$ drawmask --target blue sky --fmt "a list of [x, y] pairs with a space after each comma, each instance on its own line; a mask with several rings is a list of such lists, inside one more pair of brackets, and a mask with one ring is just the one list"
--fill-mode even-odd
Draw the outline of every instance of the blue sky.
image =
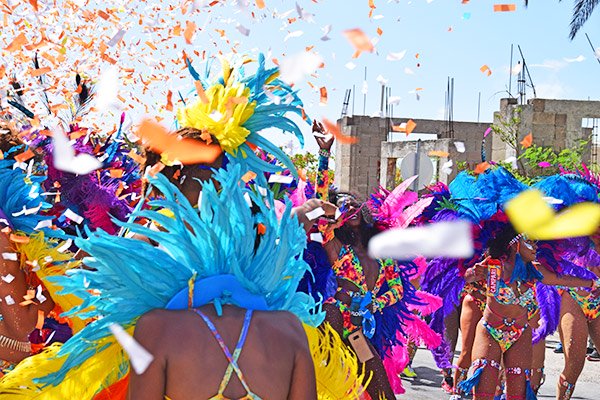
[[[314, 85], [328, 87], [329, 99], [327, 106], [319, 106], [319, 95], [301, 84], [307, 109], [311, 116], [334, 119], [340, 116], [344, 91], [356, 84], [355, 114], [362, 114], [363, 104], [361, 90], [365, 65], [368, 69], [367, 81], [369, 86], [366, 114], [370, 115], [378, 110], [380, 87], [376, 77], [380, 75], [387, 79], [393, 95], [402, 99], [394, 111], [395, 116], [418, 118], [443, 118], [444, 98], [448, 75], [455, 78], [454, 120], [476, 121], [478, 93], [481, 92], [481, 121], [490, 121], [501, 97], [506, 97], [509, 75], [510, 45], [515, 43], [515, 64], [517, 59], [517, 43], [523, 49], [539, 98], [598, 99], [600, 91], [600, 67], [584, 35], [587, 31], [596, 47], [600, 47], [600, 11], [592, 16], [575, 40], [570, 41], [568, 37], [572, 5], [570, 1], [532, 0], [527, 10], [520, 1], [515, 12], [493, 13], [493, 0], [475, 0], [463, 6], [459, 0], [375, 1], [374, 16], [381, 15], [382, 19], [368, 18], [369, 9], [367, 0], [327, 0], [316, 3], [307, 0], [297, 2], [314, 16], [315, 23], [297, 22], [281, 31], [281, 21], [265, 20], [260, 25], [247, 22], [238, 14], [239, 21], [251, 30], [249, 37], [244, 39], [249, 48], [257, 48], [265, 52], [270, 48], [274, 57], [303, 51], [306, 46], [313, 45], [325, 60], [326, 66], [317, 79], [309, 79]], [[383, 31], [375, 54], [364, 53], [357, 59], [352, 59], [353, 49], [342, 35], [342, 31], [357, 27], [373, 38], [379, 26]], [[266, 1], [267, 5], [282, 12], [294, 7], [293, 1]], [[320, 41], [322, 26], [332, 24], [331, 41]], [[407, 55], [400, 61], [386, 61], [389, 52], [397, 53], [405, 50]], [[303, 36], [283, 40], [289, 31], [304, 30]], [[489, 78], [479, 70], [484, 63], [493, 71]], [[419, 101], [413, 92], [416, 87], [423, 87]], [[350, 61], [357, 65], [353, 71], [344, 66]], [[568, 62], [580, 56], [586, 57], [583, 61]], [[405, 74], [405, 68], [412, 70], [414, 74]], [[516, 78], [512, 90], [516, 95]]]
[[[63, 28], [69, 41], [66, 47], [68, 62], [63, 62], [49, 74], [51, 78], [64, 79], [57, 87], [71, 89], [74, 71], [83, 71], [96, 81], [111, 65], [100, 57], [100, 46], [108, 42], [121, 29], [124, 37], [106, 51], [115, 60], [122, 73], [114, 88], [127, 102], [110, 115], [100, 113], [100, 127], [113, 126], [124, 108], [131, 122], [138, 121], [146, 113], [164, 118], [164, 123], [173, 126], [174, 114], [165, 109], [167, 90], [173, 91], [175, 110], [179, 105], [177, 91], [194, 93], [190, 75], [172, 60], [180, 60], [184, 49], [198, 70], [203, 70], [202, 59], [193, 51], [203, 52], [214, 57], [219, 50], [228, 54], [234, 45], [239, 54], [256, 55], [259, 51], [279, 60], [304, 52], [310, 46], [323, 58], [325, 67], [307, 79], [316, 89], [304, 82], [297, 85], [310, 117], [336, 120], [340, 114], [345, 90], [356, 86], [355, 113], [362, 114], [363, 104], [362, 88], [364, 68], [368, 66], [366, 115], [371, 115], [379, 109], [380, 87], [377, 77], [386, 79], [393, 95], [402, 98], [395, 110], [395, 117], [418, 118], [443, 118], [445, 90], [448, 76], [455, 78], [454, 120], [476, 121], [477, 117], [477, 99], [481, 91], [481, 121], [491, 121], [500, 99], [507, 96], [511, 44], [521, 44], [540, 98], [598, 99], [600, 91], [600, 67], [583, 33], [587, 32], [600, 48], [600, 9], [595, 13], [575, 40], [568, 40], [572, 1], [532, 0], [528, 9], [518, 0], [516, 12], [493, 13], [494, 0], [472, 0], [464, 6], [460, 0], [373, 0], [376, 7], [369, 19], [369, 0], [296, 0], [264, 0], [267, 8], [258, 11], [254, 0], [221, 0], [211, 7], [211, 0], [170, 1], [166, 0], [69, 0], [76, 14], [64, 7], [66, 0], [57, 3], [59, 14], [45, 8], [34, 14], [28, 2], [15, 3], [14, 22], [25, 20], [18, 28], [11, 22], [0, 33], [0, 47], [4, 49], [20, 32], [25, 32], [33, 44], [39, 40], [39, 21], [44, 22], [47, 34], [55, 44], [68, 39], [62, 37]], [[353, 60], [354, 50], [343, 35], [344, 30], [360, 28], [371, 38], [376, 37], [378, 27], [383, 31], [374, 53], [365, 53]], [[0, 50], [0, 58], [19, 79], [36, 80], [28, 75], [29, 63], [14, 62], [11, 52]], [[199, 28], [191, 45], [172, 32], [177, 23], [183, 28], [192, 20]], [[84, 8], [97, 16], [97, 8], [113, 10], [108, 20], [96, 17], [93, 23], [82, 17]], [[297, 18], [296, 3], [313, 16], [288, 24], [288, 18]], [[308, 126], [304, 126], [307, 148], [312, 151], [317, 148]], [[329, 99], [327, 105], [320, 105], [318, 87], [328, 88]], [[387, 61], [388, 54], [405, 52], [401, 61]], [[329, 41], [322, 41], [323, 27], [332, 25]], [[144, 92], [139, 75], [153, 79]], [[485, 64], [492, 70], [490, 77], [479, 70]], [[94, 42], [91, 49], [82, 49], [81, 43]], [[127, 78], [123, 68], [136, 71]], [[413, 91], [422, 87], [419, 101]], [[59, 46], [52, 44], [47, 47], [56, 53]], [[356, 65], [352, 71], [345, 66], [350, 62]], [[8, 85], [8, 73], [0, 82]], [[196, 3], [196, 11], [192, 13], [190, 3]], [[23, 50], [26, 56], [31, 57], [31, 51]], [[223, 29], [225, 37], [216, 32]], [[49, 1], [43, 7], [53, 7]], [[185, 13], [181, 4], [187, 4]]]

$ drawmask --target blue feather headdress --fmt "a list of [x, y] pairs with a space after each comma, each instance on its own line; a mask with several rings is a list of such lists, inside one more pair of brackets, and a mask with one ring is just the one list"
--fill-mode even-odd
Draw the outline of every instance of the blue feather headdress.
[[[291, 208], [289, 201], [281, 221], [277, 219], [272, 196], [268, 191], [265, 197], [248, 189], [241, 181], [241, 166], [235, 165], [226, 170], [218, 170], [214, 176], [221, 186], [221, 190], [217, 190], [211, 181], [203, 186], [200, 210], [194, 209], [180, 192], [162, 174], [149, 180], [165, 197], [149, 204], [164, 211], [135, 210], [130, 221], [141, 218], [161, 227], [160, 231], [134, 223], [115, 222], [127, 229], [159, 243], [159, 248], [138, 239], [112, 236], [101, 230], [85, 232], [88, 238], [77, 237], [76, 244], [91, 256], [84, 262], [93, 270], [75, 270], [68, 276], [55, 278], [56, 282], [64, 288], [63, 293], [77, 294], [84, 302], [65, 314], [95, 319], [61, 348], [59, 356], [67, 356], [61, 371], [41, 379], [41, 382], [59, 384], [69, 370], [77, 367], [103, 349], [99, 343], [111, 335], [108, 326], [114, 323], [130, 328], [141, 315], [153, 309], [164, 308], [183, 289], [188, 289], [191, 280], [198, 289], [202, 289], [203, 280], [217, 276], [232, 276], [243, 290], [264, 300], [269, 310], [286, 310], [295, 314], [305, 323], [317, 327], [325, 317], [311, 296], [297, 291], [298, 284], [309, 267], [301, 258], [305, 243], [305, 233], [296, 218], [290, 216]], [[220, 299], [222, 303], [235, 303], [234, 296], [229, 297], [224, 294]], [[202, 304], [191, 304], [196, 308]]]
[[13, 169], [13, 161], [0, 161], [0, 220], [5, 219], [7, 224], [13, 229], [17, 231], [21, 231], [28, 234], [32, 233], [42, 221], [52, 219], [38, 214], [40, 210], [49, 208], [51, 206], [43, 201], [41, 193], [41, 184], [45, 179], [45, 177], [30, 175], [18, 168]]

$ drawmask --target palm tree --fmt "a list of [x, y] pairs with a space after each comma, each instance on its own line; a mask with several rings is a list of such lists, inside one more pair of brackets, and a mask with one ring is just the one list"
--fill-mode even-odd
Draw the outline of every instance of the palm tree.
[[[578, 32], [582, 27], [591, 15], [595, 8], [600, 2], [600, 0], [574, 0], [573, 16], [570, 24], [571, 30], [569, 37], [572, 41]], [[525, 0], [525, 5], [528, 6], [528, 0]]]

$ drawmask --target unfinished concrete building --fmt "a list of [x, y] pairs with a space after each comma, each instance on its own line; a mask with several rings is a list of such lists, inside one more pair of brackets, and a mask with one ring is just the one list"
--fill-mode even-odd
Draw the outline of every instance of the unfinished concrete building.
[[[340, 189], [354, 192], [366, 198], [379, 185], [389, 188], [393, 187], [398, 164], [406, 155], [416, 150], [417, 141], [388, 141], [391, 135], [391, 128], [408, 120], [404, 118], [384, 118], [361, 116], [343, 117], [338, 123], [344, 134], [360, 138], [358, 143], [351, 145], [336, 142], [336, 163], [335, 178], [336, 184]], [[431, 140], [423, 140], [420, 145], [424, 157], [432, 151], [448, 152], [448, 157], [437, 157], [432, 161], [436, 164], [434, 171], [440, 171], [440, 166], [450, 159], [455, 163], [466, 162], [472, 167], [481, 161], [482, 136], [491, 123], [453, 122], [453, 132], [449, 131], [447, 121], [440, 120], [414, 119], [416, 126], [414, 133], [429, 134]], [[458, 152], [454, 142], [464, 142], [465, 152]], [[490, 155], [492, 147], [490, 141], [485, 143], [485, 151]], [[437, 179], [446, 182], [449, 177], [439, 172]]]
[[[417, 141], [390, 141], [392, 127], [408, 120], [408, 118], [384, 118], [361, 116], [352, 116], [340, 119], [338, 123], [345, 135], [359, 138], [359, 143], [351, 145], [336, 142], [336, 158], [335, 183], [342, 190], [354, 192], [365, 198], [380, 185], [391, 189], [394, 185], [399, 163], [406, 155], [416, 150]], [[558, 151], [576, 145], [578, 140], [585, 139], [598, 132], [598, 123], [600, 119], [600, 101], [551, 100], [545, 99], [531, 99], [524, 105], [518, 105], [516, 99], [502, 99], [500, 103], [500, 111], [494, 114], [495, 122], [513, 115], [519, 108], [521, 121], [517, 129], [518, 143], [531, 131], [535, 145], [550, 146]], [[459, 163], [464, 163], [471, 169], [482, 161], [482, 147], [488, 161], [503, 161], [515, 154], [515, 150], [502, 141], [500, 137], [491, 133], [483, 142], [483, 135], [492, 123], [453, 122], [450, 130], [448, 121], [440, 120], [415, 119], [416, 126], [414, 133], [429, 134], [429, 140], [423, 140], [420, 144], [420, 153], [426, 155], [433, 151], [448, 153], [448, 157], [435, 157], [431, 159], [435, 166], [434, 179], [447, 183], [454, 177]], [[598, 162], [597, 140], [593, 139], [590, 143], [590, 152], [584, 156], [585, 161]], [[440, 171], [442, 165], [449, 160], [453, 161], [453, 172], [448, 176]], [[465, 152], [458, 152], [455, 142], [463, 142]]]
[[[589, 151], [584, 156], [584, 161], [598, 162], [596, 139], [592, 136], [597, 134], [598, 122], [600, 118], [600, 101], [533, 99], [528, 100], [527, 104], [519, 105], [516, 98], [501, 99], [500, 110], [494, 114], [494, 122], [498, 124], [502, 121], [506, 121], [513, 116], [519, 117], [521, 123], [517, 127], [517, 142], [521, 142], [524, 137], [530, 133], [533, 137], [533, 143], [540, 146], [551, 147], [558, 151], [568, 148], [575, 148], [579, 140], [590, 140]], [[499, 135], [493, 136], [492, 160], [504, 160], [511, 156], [515, 156], [515, 150], [502, 141]]]

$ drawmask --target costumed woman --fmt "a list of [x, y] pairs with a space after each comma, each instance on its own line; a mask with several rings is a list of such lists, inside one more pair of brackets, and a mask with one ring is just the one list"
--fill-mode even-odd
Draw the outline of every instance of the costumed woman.
[[[594, 291], [587, 288], [573, 288], [566, 287], [558, 289], [559, 295], [560, 312], [558, 316], [558, 329], [564, 352], [564, 367], [559, 377], [556, 399], [567, 400], [573, 396], [576, 382], [585, 364], [588, 333], [597, 347], [600, 343], [600, 291]], [[598, 202], [600, 190], [600, 180], [584, 164], [582, 169], [574, 172], [563, 171], [562, 175], [557, 175], [546, 178], [535, 185], [546, 195], [556, 199], [561, 203], [558, 207], [566, 207], [583, 201]], [[585, 279], [600, 275], [600, 256], [598, 252], [600, 244], [600, 228], [590, 236], [560, 240], [548, 247], [555, 257], [563, 260], [563, 273]]]
[[[175, 301], [178, 309], [199, 307], [214, 299], [214, 313], [219, 314], [219, 304], [234, 304], [259, 311], [290, 310], [312, 326], [321, 322], [322, 315], [311, 296], [296, 292], [296, 286], [308, 267], [299, 258], [305, 243], [303, 230], [287, 208], [278, 223], [272, 192], [259, 189], [267, 187], [262, 168], [279, 169], [260, 161], [249, 146], [257, 144], [279, 156], [279, 149], [257, 133], [267, 127], [279, 127], [299, 134], [296, 125], [283, 116], [287, 111], [301, 111], [296, 102], [277, 105], [270, 104], [263, 90], [271, 90], [274, 95], [286, 96], [292, 89], [276, 79], [277, 69], [264, 70], [264, 57], [260, 56], [257, 73], [247, 78], [225, 64], [223, 77], [218, 77], [212, 87], [203, 79], [204, 93], [211, 101], [190, 101], [179, 117], [182, 125], [199, 130], [182, 139], [181, 131], [166, 142], [173, 143], [184, 140], [186, 145], [176, 149], [157, 146], [140, 131], [141, 138], [162, 161], [150, 168], [150, 182], [158, 200], [141, 202], [127, 223], [114, 221], [129, 238], [112, 237], [101, 230], [84, 232], [90, 239], [77, 238], [76, 243], [83, 251], [94, 256], [84, 261], [96, 271], [79, 271], [58, 281], [68, 293], [74, 293], [81, 297], [83, 304], [70, 310], [69, 315], [83, 315], [93, 321], [64, 346], [55, 346], [21, 364], [13, 376], [0, 382], [0, 394], [9, 394], [16, 399], [42, 394], [45, 399], [124, 399], [128, 388], [130, 371], [128, 358], [107, 329], [111, 321], [123, 325], [131, 333], [139, 316], [151, 310], [172, 307]], [[359, 383], [368, 381], [363, 374], [359, 374], [357, 361], [351, 352], [345, 351], [340, 338], [328, 326], [322, 331], [305, 327], [314, 363], [319, 399], [358, 398], [363, 391]], [[223, 362], [226, 379], [214, 383], [213, 392], [237, 395], [243, 380], [248, 383], [249, 392], [264, 395], [264, 379], [258, 377], [244, 365], [244, 354], [257, 354], [254, 349], [245, 352], [234, 351], [231, 358], [240, 356], [240, 364], [233, 362], [228, 370], [226, 359], [209, 332], [210, 324], [190, 311], [199, 323], [198, 332], [209, 333], [206, 348]], [[202, 148], [213, 154], [206, 144], [211, 136], [218, 140], [216, 145], [226, 152], [229, 163], [227, 171], [210, 170], [210, 166], [218, 167], [225, 162], [214, 158], [209, 161], [205, 154], [191, 154], [181, 149]], [[265, 324], [263, 316], [251, 319], [246, 338], [257, 346], [255, 331]], [[195, 187], [182, 193], [170, 184], [168, 179], [181, 185], [188, 176]], [[224, 284], [193, 283], [216, 275], [226, 275]], [[209, 320], [220, 329], [229, 323], [229, 317], [212, 319], [210, 306], [207, 311]], [[281, 339], [285, 343], [303, 338], [303, 334], [286, 331]], [[219, 291], [213, 298], [198, 301], [188, 293], [207, 295], [210, 288]], [[297, 324], [293, 317], [273, 315], [289, 328]], [[240, 319], [235, 332], [221, 332], [228, 347], [230, 333], [237, 337], [243, 324]], [[298, 221], [304, 222], [312, 207], [297, 209]], [[236, 116], [233, 120], [214, 121], [215, 112]], [[257, 185], [248, 185], [248, 171], [257, 171]], [[237, 378], [238, 366], [246, 370], [243, 379]], [[169, 176], [151, 177], [162, 168]], [[134, 354], [130, 359], [135, 370], [138, 361]], [[186, 59], [195, 80], [200, 79]], [[263, 365], [265, 358], [251, 360]], [[283, 164], [292, 164], [284, 154]], [[206, 176], [198, 176], [199, 170], [207, 171]], [[268, 362], [278, 365], [272, 355]], [[192, 178], [203, 179], [202, 186]], [[263, 357], [270, 350], [261, 348]], [[133, 254], [140, 254], [139, 258], [131, 260]]]
[[506, 375], [506, 399], [534, 399], [535, 395], [529, 383], [532, 354], [532, 333], [528, 323], [528, 311], [537, 306], [534, 290], [535, 282], [539, 280], [548, 285], [597, 287], [600, 281], [566, 276], [558, 276], [536, 262], [536, 243], [517, 233], [508, 222], [489, 242], [489, 256], [473, 268], [481, 270], [473, 276], [486, 275], [487, 287], [487, 298], [483, 318], [478, 324], [473, 349], [473, 376], [461, 383], [460, 388], [467, 393], [475, 388], [475, 399], [494, 399], [502, 362]]
[[[46, 219], [38, 213], [44, 205], [41, 196], [41, 182], [43, 178], [30, 175], [18, 168], [13, 169], [13, 161], [3, 159], [0, 163], [0, 252], [2, 256], [0, 274], [2, 280], [0, 284], [0, 371], [5, 374], [17, 363], [32, 354], [32, 347], [29, 336], [37, 328], [42, 330], [47, 315], [54, 309], [54, 303], [36, 275], [36, 258], [27, 258], [28, 254], [40, 241], [41, 232], [36, 232]], [[8, 151], [4, 147], [3, 152]]]
[[[320, 147], [319, 168], [317, 180], [317, 194], [323, 200], [329, 200], [344, 212], [339, 222], [318, 225], [323, 237], [323, 246], [337, 279], [337, 288], [334, 296], [326, 300], [324, 308], [327, 314], [326, 319], [357, 354], [360, 361], [365, 363], [366, 370], [373, 373], [373, 378], [367, 390], [372, 399], [396, 399], [381, 358], [391, 350], [392, 346], [400, 344], [396, 338], [397, 331], [401, 329], [401, 321], [411, 316], [406, 306], [407, 302], [414, 298], [415, 289], [409, 282], [408, 275], [399, 264], [392, 260], [373, 260], [367, 254], [368, 240], [379, 232], [365, 203], [361, 203], [352, 194], [333, 191], [325, 198], [328, 188], [328, 165], [329, 151], [333, 142], [333, 137], [328, 138], [316, 137]], [[320, 135], [326, 134], [320, 123], [315, 123], [313, 129]]]

